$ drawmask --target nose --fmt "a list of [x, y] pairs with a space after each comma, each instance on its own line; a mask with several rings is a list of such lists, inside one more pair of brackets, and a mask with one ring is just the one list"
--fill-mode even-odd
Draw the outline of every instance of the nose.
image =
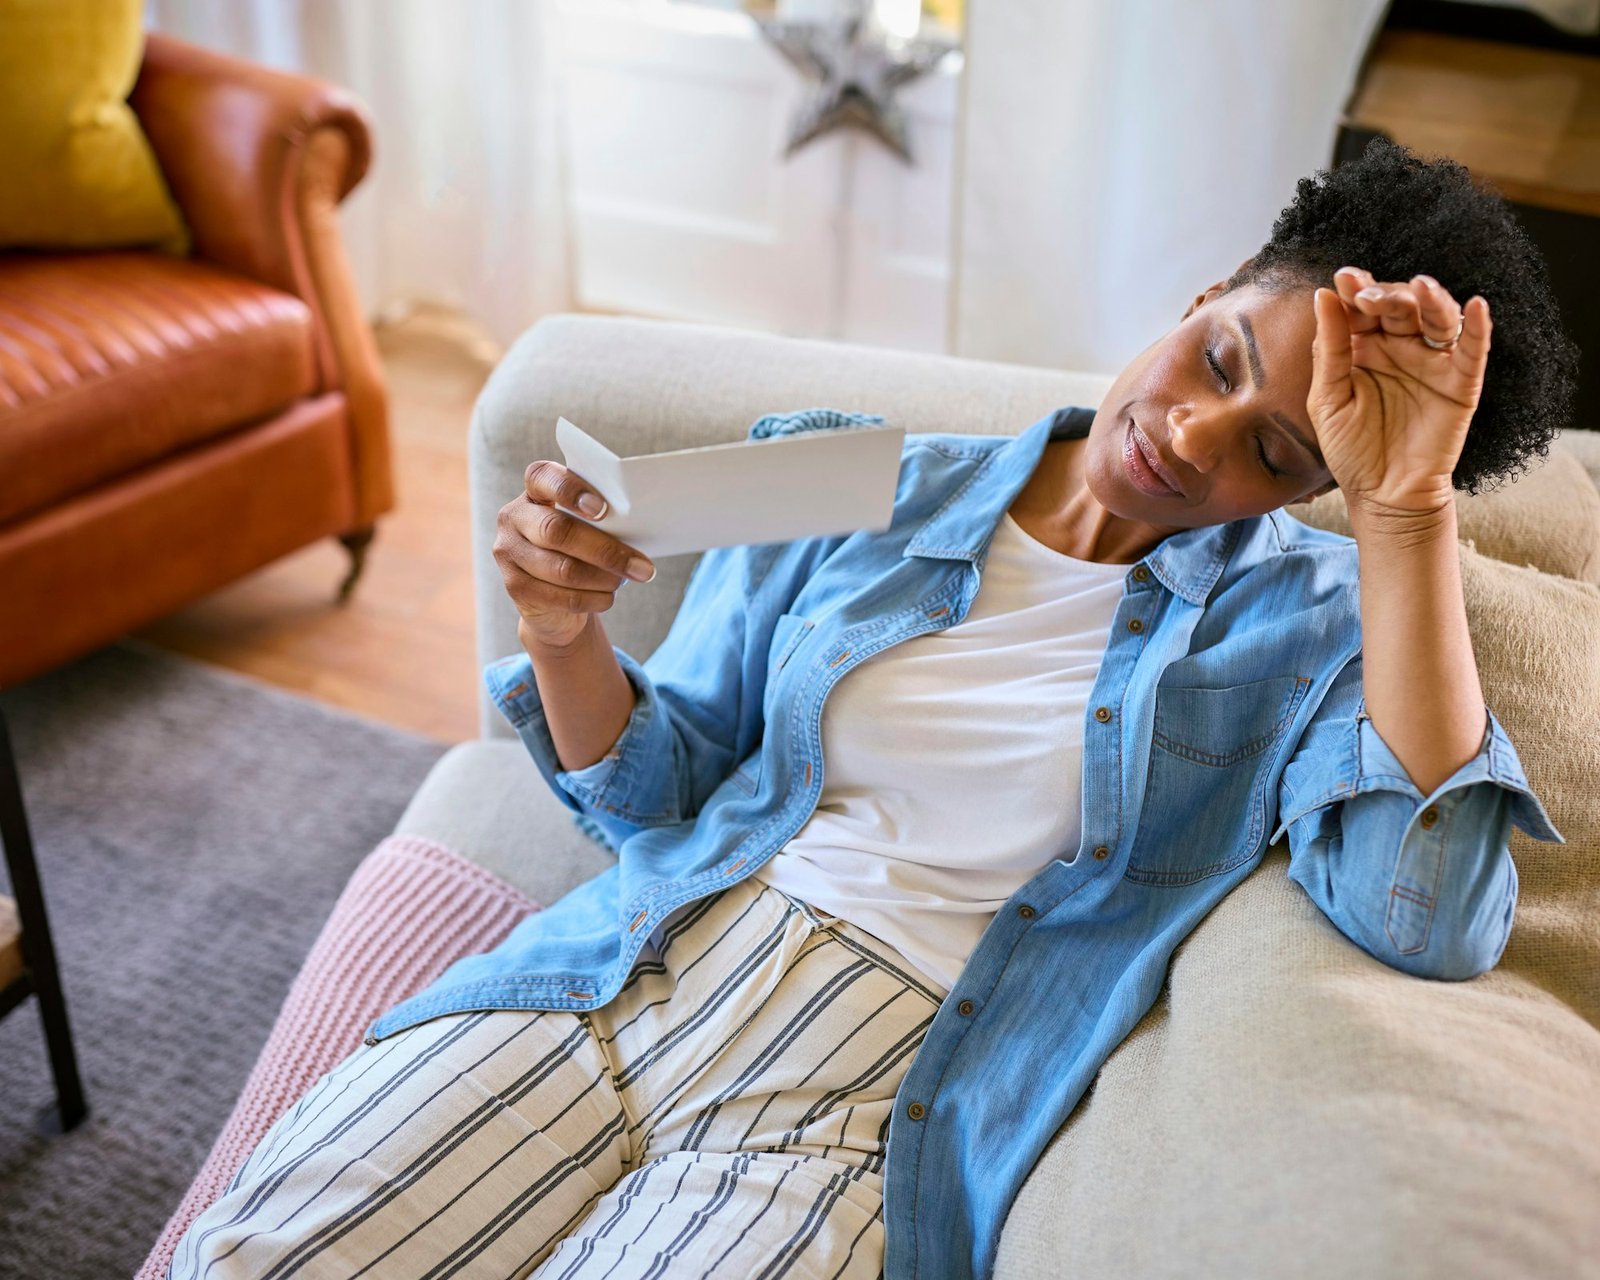
[[1167, 416], [1168, 435], [1173, 451], [1180, 459], [1199, 472], [1209, 472], [1220, 462], [1233, 431], [1226, 414], [1220, 410], [1197, 410], [1191, 406], [1179, 405], [1172, 407]]

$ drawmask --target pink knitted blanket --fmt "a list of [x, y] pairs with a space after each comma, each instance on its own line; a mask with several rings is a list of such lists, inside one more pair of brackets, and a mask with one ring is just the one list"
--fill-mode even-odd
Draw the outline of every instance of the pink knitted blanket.
[[205, 1162], [135, 1279], [161, 1280], [186, 1229], [220, 1195], [270, 1126], [322, 1076], [358, 1046], [366, 1029], [382, 1012], [428, 985], [456, 959], [493, 948], [537, 904], [504, 881], [441, 845], [418, 837], [396, 836], [386, 839], [361, 863], [342, 893], [294, 983], [240, 1098]]

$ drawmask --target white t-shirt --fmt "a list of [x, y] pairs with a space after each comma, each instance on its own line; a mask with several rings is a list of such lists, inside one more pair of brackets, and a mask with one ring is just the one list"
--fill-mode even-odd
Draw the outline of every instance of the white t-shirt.
[[929, 980], [948, 992], [996, 910], [1054, 857], [1075, 857], [1081, 835], [1081, 776], [1084, 719], [1129, 565], [1082, 562], [1035, 541], [1007, 512], [994, 531], [973, 606], [962, 623], [901, 642], [862, 662], [828, 694], [821, 723], [824, 776], [819, 804], [804, 827], [755, 874], [766, 883], [858, 926], [899, 950]]

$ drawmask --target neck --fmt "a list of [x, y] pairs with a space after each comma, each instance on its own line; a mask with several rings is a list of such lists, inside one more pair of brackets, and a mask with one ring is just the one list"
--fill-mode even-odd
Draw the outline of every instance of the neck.
[[1035, 539], [1066, 556], [1099, 563], [1136, 563], [1172, 531], [1118, 516], [1099, 503], [1085, 481], [1085, 439], [1055, 441], [1047, 445], [1040, 463], [1009, 509], [1013, 518]]

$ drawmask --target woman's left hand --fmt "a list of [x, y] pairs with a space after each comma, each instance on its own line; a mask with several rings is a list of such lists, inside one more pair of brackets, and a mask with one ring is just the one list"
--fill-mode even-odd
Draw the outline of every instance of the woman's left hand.
[[[1431, 277], [1417, 276], [1409, 282], [1378, 282], [1364, 269], [1344, 266], [1335, 275], [1337, 290], [1318, 288], [1314, 296], [1316, 325], [1311, 386], [1307, 406], [1323, 457], [1346, 499], [1353, 520], [1367, 513], [1385, 519], [1435, 515], [1453, 503], [1452, 475], [1482, 390], [1492, 328], [1487, 300], [1476, 295], [1463, 307]], [[1455, 336], [1460, 325], [1460, 339], [1440, 350], [1426, 345], [1423, 334], [1442, 342]]]

